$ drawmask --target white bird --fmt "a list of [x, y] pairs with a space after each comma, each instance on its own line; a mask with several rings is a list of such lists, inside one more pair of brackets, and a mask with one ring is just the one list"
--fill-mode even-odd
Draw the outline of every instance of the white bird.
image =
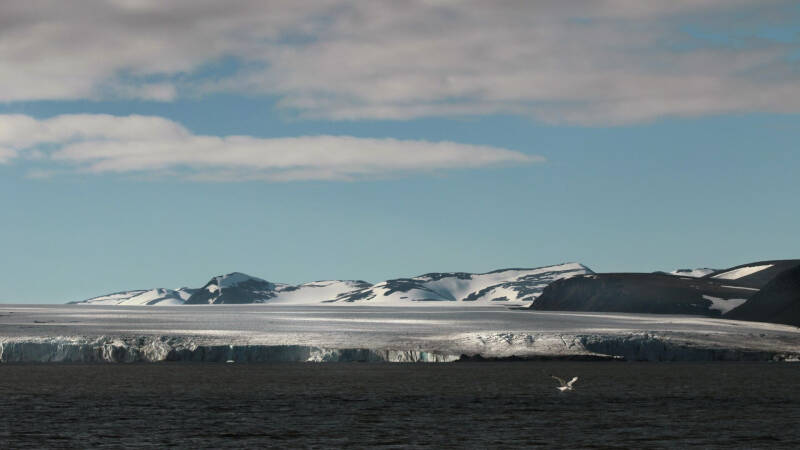
[[573, 385], [578, 379], [578, 377], [574, 377], [568, 382], [567, 382], [561, 378], [553, 375], [551, 375], [551, 377], [557, 380], [562, 385], [555, 388], [562, 392], [574, 390], [573, 389]]

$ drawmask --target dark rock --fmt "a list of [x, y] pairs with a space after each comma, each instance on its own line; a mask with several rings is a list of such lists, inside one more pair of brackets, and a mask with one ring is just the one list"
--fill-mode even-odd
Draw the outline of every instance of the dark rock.
[[733, 287], [719, 280], [707, 278], [692, 279], [654, 273], [608, 273], [578, 276], [553, 282], [545, 288], [542, 294], [530, 307], [536, 310], [556, 310], [674, 314], [689, 314], [711, 316], [720, 316], [720, 311], [709, 309], [713, 302], [702, 297], [707, 295], [719, 298], [747, 298], [756, 292], [752, 290]]
[[745, 303], [729, 312], [725, 317], [733, 319], [779, 323], [800, 326], [800, 265], [779, 274]]

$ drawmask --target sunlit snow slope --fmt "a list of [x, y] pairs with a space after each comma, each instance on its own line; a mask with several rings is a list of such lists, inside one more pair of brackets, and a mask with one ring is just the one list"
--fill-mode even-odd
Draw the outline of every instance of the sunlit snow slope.
[[331, 302], [357, 302], [365, 304], [403, 305], [415, 302], [455, 303], [464, 305], [477, 304], [528, 304], [538, 297], [546, 286], [553, 281], [594, 272], [578, 262], [557, 265], [531, 269], [505, 269], [481, 274], [459, 273], [431, 273], [411, 278], [403, 278], [384, 281], [373, 286], [338, 296]]
[[74, 303], [80, 304], [103, 305], [145, 305], [168, 306], [181, 305], [196, 291], [195, 289], [183, 288], [177, 290], [161, 288], [156, 289], [124, 291], [102, 296], [96, 297], [83, 301]]

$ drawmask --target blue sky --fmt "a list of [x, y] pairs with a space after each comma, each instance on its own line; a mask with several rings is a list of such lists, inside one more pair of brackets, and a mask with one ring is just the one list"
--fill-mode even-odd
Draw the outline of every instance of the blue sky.
[[122, 289], [203, 285], [212, 275], [239, 270], [281, 283], [332, 278], [378, 280], [435, 271], [481, 271], [579, 261], [598, 271], [647, 271], [701, 266], [724, 267], [754, 260], [799, 257], [800, 183], [800, 96], [798, 7], [790, 2], [745, 2], [707, 2], [699, 6], [651, 5], [634, 10], [620, 2], [535, 5], [504, 3], [488, 11], [478, 3], [419, 3], [402, 10], [381, 1], [366, 7], [341, 1], [294, 8], [260, 2], [238, 2], [222, 13], [209, 2], [99, 2], [87, 11], [60, 10], [57, 1], [35, 9], [3, 5], [0, 14], [17, 28], [0, 37], [0, 92], [0, 278], [2, 303], [67, 302]]

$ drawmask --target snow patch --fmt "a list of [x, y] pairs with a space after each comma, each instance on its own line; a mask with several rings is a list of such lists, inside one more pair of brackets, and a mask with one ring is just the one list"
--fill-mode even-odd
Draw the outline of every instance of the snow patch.
[[726, 299], [715, 297], [708, 295], [702, 295], [703, 298], [712, 302], [712, 304], [708, 309], [720, 311], [723, 315], [735, 308], [745, 303], [748, 299]]
[[678, 269], [667, 273], [671, 275], [690, 277], [693, 278], [700, 278], [715, 272], [717, 270], [706, 268], [697, 268], [693, 269]]
[[748, 266], [735, 269], [713, 276], [712, 278], [731, 280], [735, 280], [746, 276], [751, 275], [760, 271], [773, 267], [773, 264], [766, 264], [768, 265]]
[[724, 288], [735, 289], [753, 291], [759, 291], [759, 289], [758, 288], [754, 288], [739, 286], [726, 285], [722, 285], [720, 286]]

